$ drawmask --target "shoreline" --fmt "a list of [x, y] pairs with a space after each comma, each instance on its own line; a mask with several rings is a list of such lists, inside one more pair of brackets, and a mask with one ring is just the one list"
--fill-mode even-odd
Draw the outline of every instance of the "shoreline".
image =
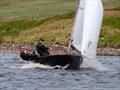
[[[24, 46], [25, 47], [32, 51], [36, 49], [35, 48], [34, 45], [24, 45], [10, 44], [0, 44], [0, 53], [19, 53], [19, 51], [20, 47]], [[116, 49], [117, 48], [97, 48], [97, 55], [106, 56], [120, 56], [120, 48]], [[59, 45], [51, 45], [47, 47], [53, 48], [52, 49], [52, 54], [64, 54], [68, 53], [67, 50], [67, 48]], [[76, 52], [72, 50], [70, 53], [75, 54], [76, 54]]]

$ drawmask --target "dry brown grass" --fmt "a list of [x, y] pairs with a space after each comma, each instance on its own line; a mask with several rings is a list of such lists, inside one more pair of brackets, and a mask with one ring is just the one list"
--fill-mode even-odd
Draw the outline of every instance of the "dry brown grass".
[[58, 20], [60, 21], [53, 20], [49, 21], [38, 27], [32, 28], [34, 29], [29, 30], [29, 33], [28, 31], [22, 32], [21, 33], [16, 40], [16, 43], [19, 39], [20, 42], [29, 43], [33, 43], [40, 38], [42, 38], [46, 41], [44, 42], [48, 44], [56, 43], [60, 44], [65, 45], [67, 44], [70, 36], [72, 26], [73, 20], [69, 19], [65, 19], [67, 20]]
[[106, 10], [104, 13], [104, 14], [106, 17], [115, 16], [113, 17], [117, 16], [120, 16], [120, 11], [116, 10]]

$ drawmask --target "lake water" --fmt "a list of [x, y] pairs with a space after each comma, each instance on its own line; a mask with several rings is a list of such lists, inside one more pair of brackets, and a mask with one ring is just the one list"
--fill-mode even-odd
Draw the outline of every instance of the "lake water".
[[[19, 54], [15, 53], [9, 54], [11, 53], [0, 53], [0, 90], [120, 90], [120, 56], [99, 56], [97, 57], [99, 62], [106, 68], [110, 70], [100, 70], [100, 71], [93, 68], [83, 68], [83, 67], [79, 70], [75, 71], [71, 70], [53, 69], [51, 67], [43, 66], [38, 64], [34, 64], [30, 62], [26, 62], [21, 60], [19, 56]], [[96, 63], [95, 65], [97, 66]]]

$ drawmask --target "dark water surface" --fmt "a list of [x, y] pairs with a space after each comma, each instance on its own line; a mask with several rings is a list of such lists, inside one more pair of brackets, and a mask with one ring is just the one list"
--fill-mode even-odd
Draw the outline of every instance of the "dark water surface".
[[85, 68], [77, 71], [67, 70], [69, 71], [63, 70], [58, 70], [47, 68], [33, 68], [33, 66], [30, 67], [32, 68], [20, 68], [24, 65], [29, 63], [27, 62], [22, 61], [19, 57], [19, 54], [13, 53], [15, 54], [1, 53], [0, 54], [0, 90], [77, 90], [75, 89], [80, 90], [120, 90], [120, 56], [98, 56], [98, 60], [106, 67], [112, 70], [110, 71], [98, 71], [94, 69], [89, 69]]

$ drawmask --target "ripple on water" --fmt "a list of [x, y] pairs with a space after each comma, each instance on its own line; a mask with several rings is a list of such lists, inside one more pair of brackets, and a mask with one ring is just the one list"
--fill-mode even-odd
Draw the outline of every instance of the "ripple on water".
[[38, 90], [45, 89], [50, 90], [57, 89], [61, 90], [61, 89], [65, 90], [74, 89], [93, 90], [99, 89], [104, 90], [120, 90], [120, 58], [118, 55], [117, 57], [113, 56], [98, 56], [98, 61], [102, 63], [105, 67], [112, 69], [114, 70], [110, 71], [99, 71], [89, 68], [90, 69], [84, 68], [76, 71], [70, 70], [56, 70], [48, 68], [43, 68], [37, 67], [39, 68], [32, 67], [34, 68], [19, 68], [26, 64], [29, 64], [29, 62], [24, 62], [20, 59], [18, 54], [11, 54], [3, 53], [1, 54], [0, 55], [0, 90]]

